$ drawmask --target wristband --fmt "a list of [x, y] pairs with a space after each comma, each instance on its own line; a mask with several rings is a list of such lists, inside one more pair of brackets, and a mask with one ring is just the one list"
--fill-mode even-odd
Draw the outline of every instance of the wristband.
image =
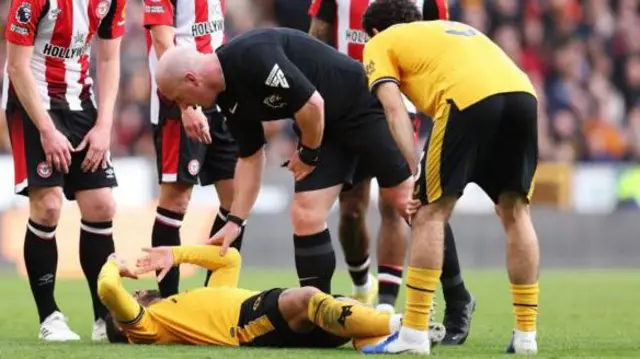
[[227, 216], [227, 221], [235, 224], [239, 226], [239, 227], [243, 227], [245, 226], [247, 221], [237, 216], [230, 214], [228, 215]]
[[320, 148], [312, 149], [303, 145], [302, 144], [298, 150], [298, 155], [301, 161], [307, 165], [311, 166], [315, 166], [319, 163]]

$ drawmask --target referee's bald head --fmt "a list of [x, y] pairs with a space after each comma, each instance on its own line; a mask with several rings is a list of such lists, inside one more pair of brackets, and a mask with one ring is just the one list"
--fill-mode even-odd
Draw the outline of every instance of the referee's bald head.
[[176, 46], [165, 51], [158, 61], [154, 75], [158, 89], [166, 99], [177, 102], [181, 107], [194, 106], [201, 106], [209, 109], [215, 105], [215, 99], [220, 91], [224, 89], [223, 78], [219, 62], [215, 54], [203, 54], [199, 52], [192, 46]]

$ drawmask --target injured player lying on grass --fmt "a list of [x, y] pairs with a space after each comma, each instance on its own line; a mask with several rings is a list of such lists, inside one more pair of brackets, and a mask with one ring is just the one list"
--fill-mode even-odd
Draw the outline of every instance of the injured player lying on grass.
[[[220, 247], [204, 245], [146, 248], [146, 255], [137, 260], [136, 268], [129, 267], [113, 253], [103, 267], [99, 277], [98, 292], [101, 300], [110, 311], [110, 319], [107, 323], [107, 332], [110, 342], [138, 344], [179, 344], [233, 346], [298, 347], [339, 347], [352, 340], [355, 348], [377, 343], [398, 330], [401, 324], [401, 316], [378, 311], [346, 298], [326, 294], [313, 287], [283, 289], [275, 288], [261, 292], [237, 288], [241, 263], [240, 253], [232, 248], [224, 256], [220, 256]], [[157, 291], [138, 291], [132, 295], [123, 287], [121, 277], [136, 279], [138, 275], [160, 270], [159, 281], [172, 267], [185, 263], [197, 265], [213, 271], [206, 287], [191, 290], [163, 299]], [[433, 324], [432, 341], [439, 342], [444, 336], [444, 327], [440, 324]]]

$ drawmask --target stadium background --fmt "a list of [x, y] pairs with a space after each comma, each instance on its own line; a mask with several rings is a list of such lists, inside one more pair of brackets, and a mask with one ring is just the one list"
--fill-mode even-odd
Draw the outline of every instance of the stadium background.
[[[541, 239], [543, 268], [562, 267], [596, 268], [609, 267], [637, 267], [640, 249], [638, 216], [640, 212], [640, 74], [640, 23], [638, 2], [634, 0], [531, 0], [449, 1], [452, 18], [468, 22], [489, 34], [533, 79], [540, 98], [539, 140], [541, 161], [533, 216]], [[115, 192], [119, 209], [115, 222], [116, 250], [135, 256], [138, 249], [149, 244], [157, 193], [153, 146], [148, 115], [149, 84], [140, 0], [129, 0], [127, 29], [122, 48], [122, 74], [111, 148], [120, 185]], [[268, 129], [272, 133], [267, 174], [256, 208], [251, 216], [243, 250], [246, 267], [274, 266], [294, 270], [288, 207], [291, 197], [292, 178], [277, 166], [292, 148], [291, 135], [285, 123], [277, 123]], [[504, 238], [488, 198], [474, 186], [470, 184], [456, 210], [453, 223], [463, 268], [486, 267], [504, 268]], [[13, 169], [4, 114], [0, 115], [0, 271], [7, 273], [22, 272], [22, 244], [28, 208], [25, 199], [13, 196]], [[66, 202], [57, 236], [60, 250], [59, 273], [62, 277], [80, 277], [81, 273], [77, 257], [79, 216], [74, 204]], [[184, 242], [195, 242], [205, 237], [218, 204], [213, 188], [196, 188], [183, 229]], [[256, 25], [273, 25], [269, 18], [241, 0], [227, 0], [231, 20], [227, 27], [236, 33]], [[369, 212], [372, 231], [377, 228], [379, 220], [373, 204]], [[3, 26], [10, 1], [2, 1], [0, 8]], [[0, 61], [5, 62], [4, 39], [0, 51]], [[334, 210], [330, 228], [336, 229], [336, 214]]]

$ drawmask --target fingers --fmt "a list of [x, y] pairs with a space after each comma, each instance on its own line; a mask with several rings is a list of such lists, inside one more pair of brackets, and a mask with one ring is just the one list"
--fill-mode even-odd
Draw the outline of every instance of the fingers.
[[189, 124], [184, 126], [185, 130], [186, 133], [188, 137], [194, 140], [199, 140], [199, 134], [198, 132], [199, 128], [197, 124]]
[[229, 241], [230, 237], [227, 237], [223, 242], [220, 249], [219, 253], [221, 257], [225, 256], [227, 252], [230, 245], [231, 240], [230, 239]]

